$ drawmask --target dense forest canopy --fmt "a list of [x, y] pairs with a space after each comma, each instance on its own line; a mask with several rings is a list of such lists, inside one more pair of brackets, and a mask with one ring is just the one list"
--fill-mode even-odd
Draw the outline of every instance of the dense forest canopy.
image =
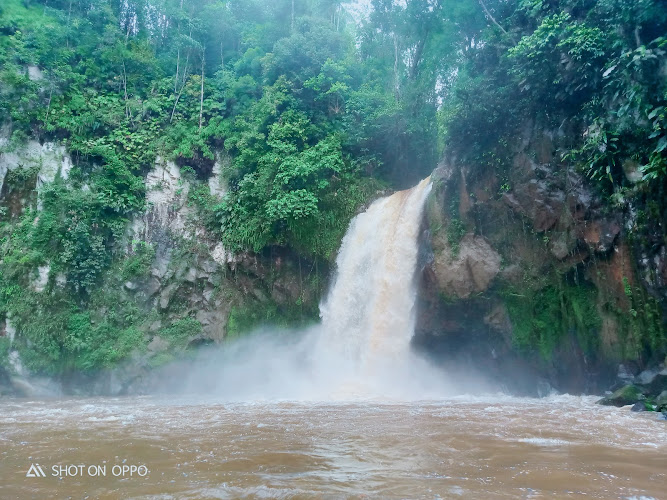
[[[60, 179], [42, 189], [38, 219], [34, 207], [13, 218], [3, 208], [0, 315], [10, 313], [48, 358], [81, 351], [91, 335], [85, 305], [111, 265], [123, 256], [119, 243], [132, 216], [145, 208], [145, 176], [159, 158], [175, 161], [194, 186], [189, 199], [207, 225], [230, 251], [258, 251], [271, 246], [285, 246], [312, 258], [332, 259], [351, 217], [382, 188], [404, 188], [429, 174], [444, 154], [455, 155], [478, 168], [506, 168], [508, 145], [526, 120], [575, 131], [571, 149], [561, 152], [563, 160], [575, 165], [617, 203], [637, 196], [652, 204], [653, 223], [665, 220], [665, 184], [667, 180], [667, 8], [661, 0], [371, 0], [367, 15], [356, 21], [342, 1], [326, 0], [4, 0], [0, 9], [0, 119], [11, 136], [6, 151], [30, 139], [63, 141], [75, 162], [67, 183]], [[34, 330], [27, 319], [35, 305], [25, 287], [27, 275], [46, 262], [67, 278], [67, 290], [50, 297], [49, 327]], [[109, 318], [101, 348], [79, 368], [98, 367], [125, 355], [137, 336], [130, 313], [127, 317]], [[222, 200], [210, 195], [204, 183], [217, 159], [222, 163], [229, 190]], [[642, 180], [630, 186], [623, 172], [635, 164]]]

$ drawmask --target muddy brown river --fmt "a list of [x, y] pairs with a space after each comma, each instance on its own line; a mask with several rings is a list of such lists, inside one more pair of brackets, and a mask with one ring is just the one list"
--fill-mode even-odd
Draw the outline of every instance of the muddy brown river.
[[0, 403], [0, 495], [1, 499], [56, 498], [149, 498], [154, 499], [305, 498], [536, 498], [667, 499], [667, 422], [658, 420], [656, 415], [594, 405], [596, 398], [563, 396], [535, 399], [489, 396], [456, 398], [444, 401], [398, 403], [369, 401], [325, 403], [272, 402], [247, 404], [182, 399], [130, 398], [73, 399], [40, 401], [4, 400]]

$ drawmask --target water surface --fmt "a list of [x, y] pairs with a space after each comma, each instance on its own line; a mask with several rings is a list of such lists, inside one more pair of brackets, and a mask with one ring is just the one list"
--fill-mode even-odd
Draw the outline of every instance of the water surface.
[[[314, 403], [283, 402], [227, 403], [191, 399], [169, 400], [147, 397], [50, 400], [46, 401], [5, 400], [0, 403], [0, 496], [4, 498], [314, 498], [667, 498], [667, 422], [657, 420], [655, 414], [634, 414], [625, 409], [596, 406], [592, 397], [554, 396], [543, 400], [489, 396], [456, 398], [434, 402], [383, 402], [365, 401]], [[52, 477], [52, 465], [107, 465], [106, 477]], [[145, 465], [149, 471], [144, 477], [112, 477], [111, 466]], [[32, 463], [40, 463], [47, 477], [27, 478], [26, 473]]]

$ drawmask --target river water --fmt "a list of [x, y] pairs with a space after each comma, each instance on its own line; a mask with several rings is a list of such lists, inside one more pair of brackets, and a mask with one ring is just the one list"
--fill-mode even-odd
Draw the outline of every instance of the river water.
[[[47, 400], [4, 400], [0, 409], [0, 498], [54, 498], [542, 498], [667, 499], [667, 422], [657, 420], [656, 414], [636, 414], [624, 409], [597, 406], [593, 397], [555, 396], [539, 399], [492, 396], [479, 397], [463, 396], [441, 401], [392, 403], [387, 401], [226, 403], [194, 399], [166, 400], [150, 397]], [[25, 477], [32, 463], [40, 465], [46, 477]], [[106, 477], [99, 473], [106, 465]]]

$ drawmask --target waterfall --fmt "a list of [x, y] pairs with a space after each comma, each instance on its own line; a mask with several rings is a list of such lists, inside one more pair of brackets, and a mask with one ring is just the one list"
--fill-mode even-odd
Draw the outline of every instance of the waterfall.
[[430, 178], [426, 178], [412, 188], [375, 201], [368, 209], [353, 219], [343, 240], [337, 259], [337, 271], [328, 295], [319, 308], [322, 321], [320, 342], [318, 348], [319, 354], [337, 358], [336, 363], [345, 365], [357, 375], [368, 376], [376, 372], [379, 366], [395, 366], [406, 359], [414, 327], [414, 307], [416, 295], [415, 271], [418, 253], [418, 236], [424, 203], [431, 188]]
[[210, 358], [199, 362], [188, 374], [186, 385], [188, 394], [213, 383], [212, 390], [224, 397], [233, 400], [287, 399], [292, 400], [343, 400], [377, 398], [402, 399], [422, 399], [443, 395], [443, 373], [435, 373], [426, 361], [412, 354], [410, 348], [415, 322], [414, 308], [416, 297], [415, 269], [418, 257], [418, 238], [424, 204], [431, 187], [429, 177], [412, 188], [375, 201], [368, 209], [353, 219], [343, 240], [337, 259], [337, 269], [327, 296], [320, 305], [321, 323], [300, 332], [293, 331], [280, 335], [270, 327], [225, 345], [223, 350], [212, 352]]

